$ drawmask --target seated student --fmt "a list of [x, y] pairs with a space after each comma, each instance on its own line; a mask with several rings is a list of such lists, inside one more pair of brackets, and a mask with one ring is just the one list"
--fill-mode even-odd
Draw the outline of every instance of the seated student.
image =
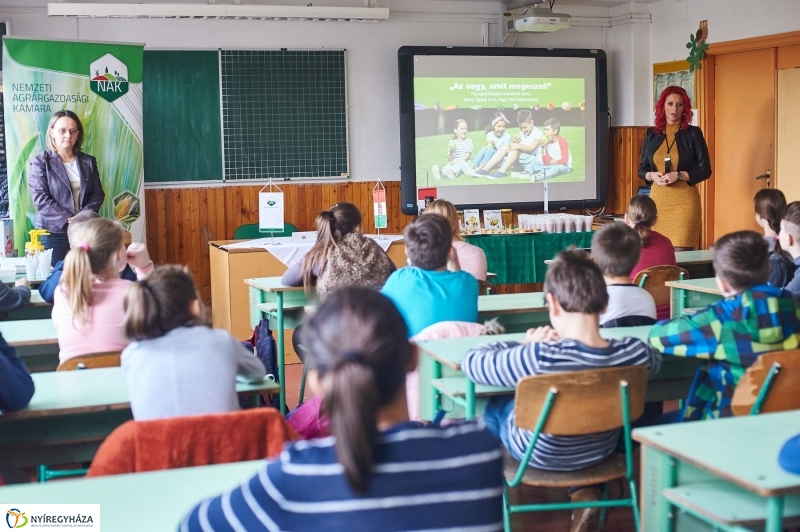
[[261, 362], [226, 331], [211, 328], [204, 315], [204, 309], [191, 276], [182, 266], [170, 265], [157, 268], [142, 281], [129, 284], [124, 300], [125, 322], [125, 335], [132, 343], [122, 351], [122, 368], [127, 381], [134, 420], [143, 420], [220, 413], [239, 410], [239, 405], [235, 387], [237, 375], [247, 381], [257, 382], [263, 379], [266, 372]]
[[10, 412], [22, 409], [29, 403], [34, 393], [34, 383], [27, 368], [22, 360], [18, 356], [15, 349], [6, 342], [0, 334], [0, 412]]
[[641, 249], [640, 239], [636, 232], [621, 222], [603, 225], [592, 237], [591, 249], [592, 257], [602, 272], [608, 295], [608, 305], [599, 318], [600, 326], [624, 318], [634, 319], [639, 318], [641, 322], [635, 325], [654, 324], [656, 317], [656, 307], [652, 296], [645, 290], [630, 282], [630, 272], [639, 260]]
[[[544, 285], [544, 292], [553, 328], [543, 327], [529, 330], [525, 343], [497, 342], [479, 347], [468, 352], [462, 363], [462, 369], [471, 380], [480, 384], [513, 387], [522, 379], [531, 375], [576, 371], [608, 367], [642, 365], [648, 368], [651, 376], [658, 372], [661, 362], [661, 354], [641, 340], [628, 337], [616, 340], [606, 340], [599, 335], [599, 316], [607, 306], [608, 296], [601, 270], [584, 251], [572, 250], [559, 253], [548, 269]], [[565, 437], [542, 434], [535, 447], [529, 463], [532, 467], [556, 471], [575, 471], [596, 465], [614, 453], [620, 430], [613, 431], [576, 437]], [[490, 399], [485, 410], [484, 419], [488, 429], [499, 437], [512, 456], [521, 461], [530, 442], [531, 432], [517, 428], [514, 422], [514, 396], [495, 396]], [[573, 500], [600, 500], [600, 489], [584, 488], [572, 493]], [[593, 509], [575, 517], [576, 522], [590, 521], [600, 511]]]
[[[542, 151], [543, 135], [542, 131], [534, 126], [534, 120], [530, 110], [525, 109], [518, 112], [517, 121], [521, 131], [512, 138], [512, 142], [499, 148], [482, 169], [473, 172], [473, 176], [485, 176], [491, 179], [498, 179], [506, 177], [506, 173], [513, 168], [517, 170], [511, 173], [511, 177], [532, 180], [535, 173], [541, 177], [541, 172], [544, 167], [542, 161]], [[500, 165], [496, 172], [491, 170]]]
[[449, 222], [438, 214], [429, 214], [418, 218], [404, 229], [405, 250], [409, 261], [409, 267], [402, 268], [391, 275], [381, 291], [394, 302], [406, 321], [411, 337], [430, 325], [443, 321], [477, 321], [478, 283], [474, 276], [460, 269], [457, 254], [452, 245], [452, 232]]
[[258, 473], [241, 486], [200, 504], [182, 521], [182, 531], [275, 530], [375, 531], [392, 530], [502, 530], [502, 463], [498, 441], [479, 424], [471, 423], [445, 428], [410, 422], [406, 406], [405, 375], [417, 365], [417, 350], [408, 342], [408, 330], [396, 307], [382, 294], [363, 288], [345, 288], [331, 295], [306, 323], [310, 367], [308, 385], [322, 395], [333, 436], [308, 442], [302, 441], [288, 445], [279, 459], [265, 463]]
[[[38, 286], [39, 293], [43, 300], [49, 303], [53, 303], [56, 289], [60, 281], [63, 272], [64, 260], [56, 262], [50, 275], [43, 283]], [[98, 214], [90, 210], [85, 210], [77, 213], [71, 220], [68, 226], [67, 233], [68, 240], [80, 224], [91, 219], [98, 218]], [[125, 269], [121, 272], [120, 277], [131, 281], [137, 280], [137, 276], [130, 265], [126, 264]], [[133, 243], [131, 253], [135, 253], [136, 248], [143, 244]]]
[[321, 212], [316, 218], [317, 239], [314, 245], [301, 261], [289, 268], [282, 276], [282, 284], [289, 286], [305, 286], [307, 293], [314, 287], [321, 301], [338, 288], [349, 286], [359, 286], [380, 289], [396, 267], [379, 245], [369, 238], [363, 236], [361, 213], [355, 205], [348, 203], [339, 203], [327, 211]]
[[76, 356], [99, 352], [120, 351], [129, 343], [124, 334], [123, 320], [124, 316], [123, 301], [125, 291], [132, 281], [120, 279], [119, 275], [128, 261], [142, 273], [153, 266], [144, 244], [133, 245], [126, 251], [123, 242], [123, 229], [119, 223], [103, 218], [96, 218], [82, 223], [74, 229], [71, 239], [71, 250], [65, 258], [62, 279], [55, 293], [52, 317], [59, 341], [59, 360], [63, 362]]
[[542, 177], [549, 179], [572, 172], [572, 158], [569, 145], [566, 139], [560, 135], [561, 123], [557, 118], [550, 118], [544, 122], [544, 134], [548, 141], [543, 150], [543, 160], [544, 168]]
[[669, 238], [652, 229], [657, 221], [657, 208], [655, 202], [646, 195], [636, 195], [629, 202], [625, 217], [625, 223], [635, 231], [639, 236], [641, 244], [641, 258], [632, 271], [630, 277], [632, 281], [641, 270], [654, 266], [673, 266], [677, 264], [675, 250]]
[[[650, 343], [666, 355], [698, 358], [707, 360], [698, 371], [683, 413], [683, 420], [706, 419], [731, 416], [730, 404], [733, 392], [739, 379], [761, 353], [800, 348], [800, 313], [794, 299], [784, 290], [767, 284], [770, 268], [768, 247], [761, 235], [752, 231], [739, 231], [723, 236], [713, 245], [713, 261], [717, 286], [726, 298], [691, 316], [687, 316], [654, 325], [650, 334]], [[680, 421], [681, 410], [661, 421]]]
[[487, 277], [487, 261], [485, 253], [482, 249], [474, 245], [468, 243], [461, 239], [459, 226], [458, 215], [454, 205], [447, 200], [437, 199], [427, 206], [424, 211], [424, 214], [437, 214], [447, 219], [450, 225], [452, 232], [452, 245], [455, 249], [458, 257], [458, 261], [462, 270], [471, 274], [480, 281], [485, 281]]
[[796, 298], [800, 297], [800, 202], [795, 201], [787, 205], [782, 214], [782, 219], [780, 223], [779, 240], [780, 248], [792, 257], [794, 269], [789, 281], [784, 287]]
[[762, 229], [764, 233], [764, 238], [769, 247], [771, 269], [768, 283], [777, 287], [785, 287], [793, 277], [795, 269], [791, 256], [785, 251], [781, 249], [778, 236], [783, 212], [786, 207], [786, 200], [782, 191], [775, 189], [762, 189], [754, 197], [755, 216], [756, 222]]

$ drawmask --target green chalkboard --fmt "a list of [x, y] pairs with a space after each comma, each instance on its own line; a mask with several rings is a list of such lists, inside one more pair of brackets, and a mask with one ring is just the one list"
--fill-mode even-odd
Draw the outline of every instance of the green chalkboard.
[[338, 178], [348, 175], [346, 77], [345, 75], [345, 50], [321, 50], [303, 51], [281, 50], [220, 50], [224, 142], [225, 180], [316, 178]]
[[222, 180], [222, 149], [220, 115], [219, 51], [153, 51], [145, 50], [143, 68], [144, 169], [146, 182], [161, 182]]

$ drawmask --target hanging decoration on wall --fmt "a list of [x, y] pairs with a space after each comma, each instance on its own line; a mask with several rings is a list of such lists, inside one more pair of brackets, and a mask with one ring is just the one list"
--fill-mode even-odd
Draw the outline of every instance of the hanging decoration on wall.
[[701, 63], [705, 55], [708, 45], [706, 41], [708, 34], [708, 27], [707, 20], [702, 20], [698, 29], [695, 35], [690, 35], [690, 40], [686, 45], [687, 49], [690, 51], [687, 59], [690, 71], [702, 68]]

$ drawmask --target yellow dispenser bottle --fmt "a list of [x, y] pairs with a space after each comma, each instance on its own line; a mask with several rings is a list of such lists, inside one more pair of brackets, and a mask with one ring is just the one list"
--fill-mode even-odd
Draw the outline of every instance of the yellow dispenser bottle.
[[34, 229], [29, 231], [30, 238], [31, 240], [25, 244], [25, 257], [33, 257], [36, 251], [44, 251], [44, 246], [38, 239], [42, 236], [46, 236], [50, 234], [49, 232], [43, 229]]

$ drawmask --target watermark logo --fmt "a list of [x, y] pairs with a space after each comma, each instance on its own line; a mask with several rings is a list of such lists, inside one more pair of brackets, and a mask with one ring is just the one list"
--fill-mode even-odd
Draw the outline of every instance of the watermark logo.
[[112, 54], [106, 54], [90, 64], [90, 82], [91, 90], [107, 101], [112, 102], [128, 92], [128, 70], [126, 65]]
[[25, 527], [28, 523], [28, 517], [24, 514], [26, 513], [16, 508], [12, 508], [7, 510], [6, 521], [8, 528], [13, 529], [17, 529]]

